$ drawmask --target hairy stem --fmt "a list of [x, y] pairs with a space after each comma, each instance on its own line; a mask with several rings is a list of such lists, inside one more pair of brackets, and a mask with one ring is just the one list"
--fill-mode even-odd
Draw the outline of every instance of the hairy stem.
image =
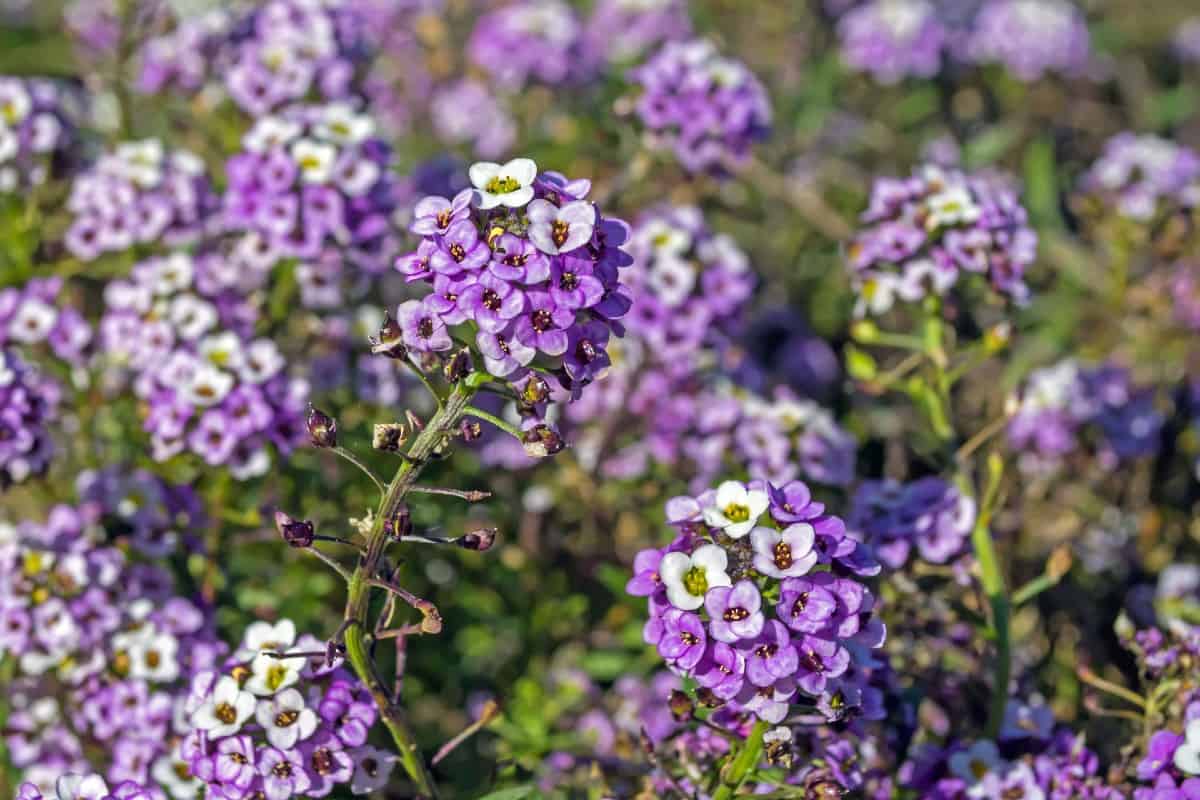
[[425, 463], [438, 446], [449, 436], [461, 420], [475, 391], [465, 381], [459, 384], [413, 442], [384, 493], [365, 546], [365, 551], [349, 580], [344, 617], [348, 625], [345, 635], [347, 657], [355, 672], [368, 688], [394, 741], [402, 764], [415, 785], [419, 796], [432, 799], [437, 797], [436, 785], [400, 708], [392, 699], [369, 653], [365, 632], [372, 582], [376, 579], [389, 537], [386, 524], [399, 510], [405, 497], [415, 484]]
[[713, 796], [713, 800], [729, 800], [740, 788], [760, 762], [762, 756], [764, 735], [768, 726], [766, 722], [759, 720], [755, 724], [747, 740], [723, 772], [721, 784]]

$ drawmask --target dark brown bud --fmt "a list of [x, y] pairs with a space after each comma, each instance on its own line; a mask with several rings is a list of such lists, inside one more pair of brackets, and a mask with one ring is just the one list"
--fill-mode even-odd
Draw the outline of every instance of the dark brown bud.
[[522, 444], [527, 455], [534, 458], [544, 458], [560, 452], [566, 445], [559, 433], [545, 424], [539, 424], [522, 435]]
[[521, 403], [525, 406], [530, 407], [540, 403], [544, 402], [549, 398], [550, 390], [549, 386], [545, 380], [539, 376], [532, 375], [521, 390], [519, 398]]
[[705, 687], [698, 687], [696, 690], [696, 697], [698, 702], [706, 708], [717, 708], [724, 705], [725, 701], [718, 697], [709, 689]]
[[399, 452], [401, 448], [407, 439], [407, 427], [401, 423], [378, 423], [374, 425], [372, 444], [375, 449], [387, 452]]
[[668, 706], [676, 721], [683, 722], [691, 719], [695, 710], [695, 706], [692, 700], [685, 692], [678, 690], [672, 690], [668, 700]]
[[476, 551], [486, 551], [493, 546], [498, 535], [498, 529], [494, 527], [486, 527], [469, 531], [454, 541], [460, 548]]
[[321, 448], [332, 448], [337, 446], [337, 426], [335, 420], [315, 407], [311, 406], [305, 423], [313, 446]]
[[401, 327], [390, 315], [386, 315], [377, 337], [369, 337], [372, 353], [396, 359], [404, 359], [407, 355], [407, 350], [403, 343], [403, 336]]
[[454, 384], [466, 377], [473, 371], [473, 362], [468, 348], [462, 348], [454, 354], [446, 364], [444, 368], [444, 374], [446, 379], [449, 383]]
[[818, 769], [808, 775], [804, 783], [805, 793], [805, 800], [841, 800], [845, 793], [842, 787], [830, 771], [826, 769]]
[[394, 540], [400, 540], [411, 534], [413, 529], [410, 510], [407, 506], [402, 504], [396, 511], [392, 517], [384, 521], [383, 529], [388, 537]]
[[460, 425], [460, 432], [462, 437], [465, 442], [471, 442], [479, 439], [482, 435], [482, 424], [477, 420], [463, 420]]
[[315, 531], [312, 522], [307, 520], [297, 520], [282, 511], [276, 511], [274, 515], [275, 524], [281, 536], [288, 545], [297, 548], [305, 548], [311, 546], [315, 539]]

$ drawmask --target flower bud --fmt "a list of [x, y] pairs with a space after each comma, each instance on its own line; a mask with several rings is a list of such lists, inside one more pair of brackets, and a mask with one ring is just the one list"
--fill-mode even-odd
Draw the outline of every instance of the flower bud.
[[464, 441], [469, 442], [478, 440], [482, 435], [482, 426], [480, 422], [476, 420], [463, 420], [460, 425], [460, 432]]
[[544, 458], [555, 454], [564, 449], [565, 444], [560, 434], [545, 424], [539, 424], [522, 435], [522, 444], [527, 455], [534, 458]]
[[315, 539], [315, 531], [312, 522], [307, 520], [296, 520], [284, 512], [277, 510], [274, 515], [276, 527], [285, 542], [292, 547], [299, 548], [305, 548], [311, 546]]
[[454, 384], [466, 377], [473, 371], [473, 362], [468, 348], [464, 347], [456, 352], [445, 365], [444, 370], [444, 374], [446, 379], [449, 383]]
[[372, 446], [376, 449], [386, 452], [399, 452], [401, 448], [407, 439], [407, 430], [405, 425], [401, 423], [376, 423], [373, 428]]
[[668, 702], [668, 706], [676, 721], [681, 722], [689, 720], [693, 715], [695, 709], [695, 705], [689, 696], [684, 692], [676, 689], [671, 691]]
[[698, 702], [705, 707], [711, 709], [720, 707], [724, 705], [725, 701], [715, 695], [711, 690], [706, 687], [698, 687], [696, 690], [696, 697]]
[[337, 426], [335, 420], [315, 407], [310, 406], [306, 424], [312, 445], [321, 448], [332, 448], [337, 446]]
[[392, 517], [384, 521], [383, 527], [386, 534], [390, 539], [399, 540], [411, 535], [413, 529], [410, 510], [406, 505], [402, 504], [396, 511]]
[[384, 321], [377, 336], [369, 338], [372, 353], [396, 359], [403, 359], [407, 357], [407, 350], [403, 343], [403, 334], [400, 325], [389, 315], [385, 315]]
[[550, 387], [544, 379], [535, 375], [531, 375], [525, 384], [521, 389], [519, 397], [520, 403], [525, 406], [531, 407], [548, 400], [550, 393]]
[[469, 531], [454, 541], [462, 549], [477, 551], [486, 551], [493, 546], [498, 535], [498, 529], [494, 527], [485, 527]]

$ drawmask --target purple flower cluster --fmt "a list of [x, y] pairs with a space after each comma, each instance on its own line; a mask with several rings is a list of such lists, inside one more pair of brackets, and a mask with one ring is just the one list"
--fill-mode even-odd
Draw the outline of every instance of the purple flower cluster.
[[389, 780], [397, 756], [368, 745], [368, 735], [378, 715], [375, 704], [361, 683], [341, 667], [340, 659], [327, 660], [325, 644], [310, 636], [297, 637], [294, 623], [285, 619], [273, 624], [259, 621], [249, 625], [237, 650], [220, 667], [196, 672], [183, 706], [191, 731], [176, 751], [187, 769], [206, 790], [205, 796], [227, 800], [287, 800], [294, 797], [324, 797], [346, 783], [356, 795], [381, 790]]
[[516, 125], [509, 112], [485, 84], [468, 78], [435, 89], [430, 102], [430, 114], [434, 129], [440, 137], [450, 143], [470, 145], [471, 149], [483, 157], [492, 158], [509, 151], [516, 139]]
[[974, 60], [980, 63], [1001, 63], [1020, 80], [1033, 82], [1049, 72], [1058, 72], [1072, 77], [1086, 73], [1090, 60], [1090, 39], [1086, 22], [1079, 10], [1067, 0], [989, 0], [979, 12], [970, 41], [969, 50]]
[[51, 81], [11, 77], [0, 77], [0, 192], [9, 192], [43, 183], [57, 165], [61, 167], [73, 138], [65, 112], [62, 91]]
[[632, 62], [663, 43], [688, 38], [693, 30], [685, 0], [598, 0], [587, 22], [584, 34], [587, 50], [594, 60], [621, 63]]
[[1109, 139], [1102, 154], [1082, 179], [1082, 190], [1097, 195], [1124, 217], [1139, 222], [1149, 222], [1164, 208], [1180, 207], [1190, 209], [1200, 205], [1200, 154], [1190, 148], [1154, 135], [1123, 132]]
[[151, 790], [135, 781], [123, 781], [112, 789], [99, 773], [83, 774], [68, 772], [52, 780], [53, 794], [49, 794], [49, 789], [44, 790], [36, 784], [29, 782], [23, 783], [18, 789], [16, 800], [155, 800], [155, 794]]
[[534, 81], [554, 86], [578, 80], [591, 71], [584, 57], [581, 25], [572, 7], [561, 0], [516, 0], [479, 17], [467, 44], [467, 54], [471, 62], [488, 74], [494, 84], [508, 91], [516, 91]]
[[31, 477], [43, 474], [49, 465], [54, 449], [48, 426], [56, 416], [61, 398], [61, 388], [57, 383], [21, 360], [15, 351], [0, 348], [0, 490]]
[[77, 258], [88, 262], [105, 253], [126, 251], [137, 245], [149, 245], [160, 241], [170, 246], [190, 245], [205, 232], [217, 202], [202, 161], [186, 150], [168, 150], [158, 138], [121, 143], [75, 179], [66, 205], [74, 218], [65, 236], [66, 247]]
[[230, 184], [222, 202], [226, 229], [255, 233], [255, 241], [264, 251], [257, 256], [264, 261], [292, 258], [302, 261], [300, 272], [319, 270], [319, 265], [329, 258], [338, 263], [346, 261], [367, 272], [379, 273], [394, 259], [400, 245], [389, 219], [397, 202], [396, 184], [388, 170], [391, 155], [388, 147], [376, 134], [374, 120], [345, 104], [289, 108], [277, 116], [262, 116], [243, 138], [243, 151], [231, 158], [226, 166]]
[[630, 235], [627, 223], [602, 215], [595, 204], [585, 199], [591, 187], [588, 180], [569, 180], [555, 172], [538, 173], [535, 162], [523, 158], [500, 164], [481, 161], [468, 170], [474, 187], [449, 198], [430, 196], [418, 203], [410, 230], [423, 238], [416, 251], [399, 259], [396, 267], [410, 281], [425, 281], [434, 290], [419, 300], [406, 301], [398, 309], [397, 320], [403, 347], [414, 353], [440, 353], [454, 348], [452, 334], [470, 336], [487, 372], [510, 383], [522, 399], [522, 429], [531, 434], [545, 428], [545, 412], [551, 389], [533, 368], [550, 369], [573, 398], [611, 365], [607, 350], [611, 334], [624, 332], [617, 320], [630, 309], [629, 289], [620, 281], [619, 271], [633, 260], [623, 248]]
[[85, 351], [92, 338], [91, 328], [81, 314], [61, 297], [64, 284], [60, 277], [32, 279], [21, 288], [11, 287], [0, 289], [0, 347], [47, 347], [54, 357], [73, 366], [81, 365], [85, 358]]
[[1037, 235], [1028, 223], [1027, 214], [1014, 192], [995, 177], [970, 175], [927, 165], [906, 179], [881, 178], [872, 188], [869, 204], [861, 219], [868, 227], [859, 234], [849, 249], [848, 261], [858, 299], [857, 314], [882, 314], [898, 300], [914, 302], [930, 294], [944, 295], [956, 285], [963, 272], [984, 275], [992, 289], [1019, 304], [1026, 302], [1029, 293], [1022, 276], [1036, 256]]
[[139, 50], [139, 72], [136, 85], [139, 91], [150, 94], [173, 90], [189, 95], [199, 91], [211, 77], [211, 67], [220, 55], [234, 21], [228, 11], [218, 8], [179, 20], [173, 31], [148, 39]]
[[195, 533], [204, 529], [207, 517], [199, 495], [190, 486], [167, 484], [147, 470], [110, 467], [99, 471], [89, 471], [79, 474], [76, 484], [81, 506], [97, 509], [101, 522], [109, 532], [138, 553], [149, 558], [161, 558], [174, 553], [198, 551], [201, 545]]
[[[170, 787], [185, 779], [174, 768], [170, 750], [187, 733], [177, 713], [186, 679], [194, 670], [207, 668], [223, 654], [208, 610], [174, 593], [171, 575], [160, 568], [131, 562], [120, 549], [105, 542], [124, 533], [111, 515], [121, 511], [93, 501], [76, 507], [56, 506], [43, 522], [0, 523], [0, 609], [0, 657], [15, 666], [16, 674], [5, 689], [10, 706], [3, 735], [11, 760], [37, 790], [50, 795], [63, 773], [101, 773], [111, 786], [130, 781], [147, 786], [154, 782]], [[79, 795], [87, 800], [105, 795], [101, 793]]]
[[839, 19], [838, 27], [843, 59], [853, 68], [870, 74], [882, 83], [893, 84], [909, 76], [929, 78], [936, 75], [941, 68], [943, 52], [947, 44], [948, 33], [939, 20], [935, 7], [927, 0], [876, 0], [851, 10]]
[[961, 494], [954, 485], [938, 477], [927, 477], [907, 483], [888, 480], [862, 482], [856, 491], [847, 523], [851, 534], [868, 544], [881, 562], [892, 570], [903, 568], [914, 548], [921, 559], [936, 564], [948, 563], [962, 553], [975, 520], [975, 503], [971, 497]]
[[667, 42], [645, 63], [631, 72], [631, 79], [642, 89], [635, 106], [639, 119], [656, 141], [673, 151], [677, 160], [689, 172], [723, 174], [732, 166], [747, 159], [752, 145], [766, 138], [771, 124], [771, 107], [768, 95], [756, 76], [741, 62], [721, 56], [711, 42], [703, 39], [684, 42]]
[[813, 500], [805, 484], [795, 481], [779, 487], [763, 482], [742, 483], [728, 481], [695, 497], [676, 497], [666, 505], [667, 520], [678, 534], [668, 547], [639, 552], [627, 592], [649, 598], [650, 618], [643, 629], [646, 643], [654, 645], [672, 670], [699, 683], [701, 699], [722, 706], [726, 715], [752, 715], [775, 724], [785, 719], [793, 703], [808, 702], [830, 721], [862, 715], [878, 719], [882, 713], [882, 697], [868, 682], [865, 668], [872, 649], [881, 647], [886, 636], [871, 591], [852, 576], [878, 573], [879, 567], [862, 544], [847, 535], [844, 523]]
[[1052, 464], [1077, 448], [1086, 425], [1097, 432], [1100, 461], [1110, 469], [1121, 461], [1154, 454], [1159, 448], [1159, 436], [1165, 420], [1156, 408], [1154, 389], [1135, 386], [1127, 369], [1111, 364], [1085, 368], [1071, 359], [1049, 367], [1030, 373], [1008, 425], [1009, 445], [1037, 464]]
[[269, 443], [285, 455], [303, 439], [303, 416], [308, 386], [287, 376], [285, 360], [273, 340], [250, 338], [244, 305], [227, 291], [211, 292], [204, 267], [221, 263], [178, 253], [136, 264], [129, 280], [112, 281], [105, 290], [106, 311], [99, 328], [107, 357], [133, 370], [135, 392], [149, 406], [143, 426], [151, 435], [153, 458], [163, 461], [185, 451], [201, 456], [210, 466], [223, 465], [238, 479], [261, 475], [270, 467]]

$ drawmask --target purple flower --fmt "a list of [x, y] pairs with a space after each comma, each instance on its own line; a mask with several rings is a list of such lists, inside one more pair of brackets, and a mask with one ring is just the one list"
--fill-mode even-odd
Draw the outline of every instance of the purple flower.
[[267, 800], [288, 800], [294, 796], [305, 792], [311, 785], [301, 754], [295, 750], [282, 751], [273, 747], [267, 747], [260, 752], [258, 760], [258, 771], [262, 779], [262, 784]]
[[605, 370], [612, 363], [606, 350], [611, 330], [598, 320], [574, 325], [568, 332], [568, 341], [563, 363], [568, 375], [579, 384], [587, 383]]
[[674, 608], [663, 614], [663, 633], [657, 644], [658, 650], [662, 657], [679, 669], [687, 671], [695, 668], [706, 652], [707, 635], [700, 617], [693, 613]]
[[430, 255], [430, 266], [436, 273], [455, 274], [464, 270], [479, 270], [491, 259], [491, 252], [486, 243], [479, 238], [479, 233], [473, 222], [466, 218], [453, 223], [445, 234], [438, 237], [438, 249]]
[[490, 333], [496, 333], [506, 328], [512, 320], [524, 311], [526, 306], [525, 295], [512, 284], [489, 273], [483, 273], [475, 283], [465, 288], [458, 299], [459, 310], [468, 318], [473, 319], [481, 330]]
[[528, 238], [540, 251], [552, 255], [573, 251], [592, 240], [597, 214], [591, 203], [584, 201], [570, 202], [560, 208], [545, 200], [535, 199], [529, 204], [527, 212], [530, 220]]
[[809, 487], [801, 481], [791, 481], [780, 487], [768, 484], [769, 508], [772, 518], [781, 523], [804, 522], [824, 513], [824, 505], [813, 501]]
[[496, 243], [493, 256], [488, 268], [490, 272], [505, 280], [522, 282], [529, 285], [538, 284], [548, 280], [550, 276], [550, 259], [530, 241], [506, 232], [500, 236]]
[[242, 735], [223, 738], [217, 743], [213, 761], [214, 769], [213, 776], [218, 783], [230, 785], [241, 791], [247, 790], [257, 775], [256, 768], [257, 760], [253, 741], [249, 736]]
[[764, 687], [773, 685], [776, 681], [794, 675], [799, 665], [797, 648], [792, 644], [787, 628], [777, 620], [768, 620], [759, 636], [752, 640], [741, 642], [738, 647], [746, 657], [746, 677], [754, 686]]
[[797, 680], [801, 689], [812, 695], [819, 695], [824, 691], [827, 679], [835, 678], [845, 673], [850, 663], [850, 655], [846, 649], [833, 640], [813, 635], [805, 635], [801, 640], [798, 647], [798, 661], [799, 671]]
[[833, 590], [834, 578], [828, 573], [818, 573], [804, 578], [789, 578], [783, 582], [779, 601], [776, 607], [776, 612], [780, 620], [794, 630], [805, 633], [817, 633], [826, 629], [838, 608], [838, 602]]
[[[655, 549], [647, 549], [639, 552], [634, 561], [634, 577], [626, 584], [626, 592], [635, 596], [648, 596], [657, 592], [662, 588], [662, 580], [658, 573], [658, 569], [663, 555], [662, 551]], [[0, 637], [4, 635], [3, 618], [0, 617]], [[4, 641], [1, 637], [0, 644]]]
[[696, 667], [696, 679], [699, 684], [713, 691], [716, 696], [724, 700], [732, 699], [740, 692], [744, 684], [745, 657], [742, 651], [723, 642], [712, 642], [704, 658]]
[[417, 203], [413, 212], [415, 219], [410, 225], [409, 230], [421, 236], [442, 235], [447, 234], [452, 224], [469, 218], [472, 193], [469, 189], [464, 189], [451, 200], [438, 196], [427, 196]]
[[328, 795], [336, 784], [349, 782], [354, 770], [354, 762], [341, 740], [328, 730], [322, 729], [300, 745], [300, 749], [311, 785], [306, 793], [309, 797], [322, 797]]
[[762, 598], [756, 586], [750, 580], [742, 580], [730, 587], [720, 586], [709, 589], [705, 597], [705, 607], [711, 619], [709, 630], [711, 637], [719, 642], [732, 644], [742, 639], [756, 638], [763, 629], [765, 620], [761, 612]]
[[749, 533], [754, 552], [754, 566], [760, 573], [779, 579], [804, 575], [817, 563], [818, 555], [813, 548], [815, 539], [813, 527], [805, 523], [794, 523], [780, 532], [771, 528], [757, 527]]
[[552, 356], [560, 356], [566, 352], [570, 343], [568, 332], [575, 321], [575, 314], [571, 311], [556, 305], [551, 294], [544, 291], [529, 291], [525, 296], [528, 302], [528, 313], [517, 320], [514, 330], [515, 337], [528, 346]]
[[495, 332], [479, 331], [476, 336], [476, 344], [484, 358], [485, 365], [489, 373], [498, 377], [505, 377], [512, 374], [532, 361], [536, 355], [536, 350], [526, 345], [515, 337], [516, 327], [511, 325], [506, 329]]
[[578, 310], [596, 305], [604, 294], [605, 289], [600, 280], [595, 277], [591, 259], [575, 254], [556, 257], [552, 262], [550, 278], [550, 292], [556, 305], [567, 309]]
[[420, 352], [436, 352], [450, 349], [453, 343], [447, 331], [445, 322], [430, 306], [428, 302], [416, 300], [408, 300], [397, 308], [397, 322], [401, 327], [405, 344], [408, 348]]

